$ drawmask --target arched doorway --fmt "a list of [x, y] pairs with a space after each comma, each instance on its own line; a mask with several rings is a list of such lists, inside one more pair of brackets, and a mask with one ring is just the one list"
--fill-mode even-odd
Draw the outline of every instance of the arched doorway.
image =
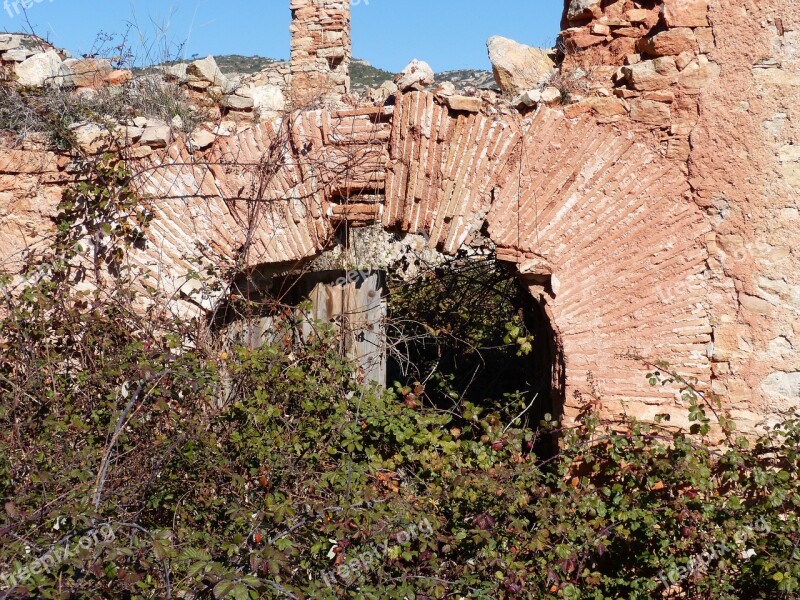
[[[279, 122], [258, 124], [220, 141], [207, 153], [205, 164], [190, 164], [175, 147], [154, 170], [143, 191], [162, 196], [163, 179], [180, 183], [174, 197], [164, 199], [151, 229], [157, 237], [190, 241], [201, 261], [214, 253], [244, 270], [261, 264], [290, 268], [305, 263], [334, 245], [338, 233], [373, 226], [382, 230], [423, 236], [426, 246], [451, 257], [483, 232], [494, 246], [498, 260], [512, 264], [543, 306], [558, 340], [562, 365], [554, 378], [563, 390], [564, 416], [574, 419], [591, 401], [602, 399], [601, 409], [608, 415], [632, 414], [647, 420], [674, 407], [676, 414], [683, 412], [675, 390], [648, 388], [644, 375], [649, 370], [641, 358], [669, 362], [679, 372], [708, 386], [711, 372], [708, 351], [711, 337], [704, 280], [708, 223], [692, 200], [685, 175], [633, 135], [597, 123], [590, 115], [569, 119], [561, 111], [543, 108], [527, 116], [467, 114], [449, 110], [428, 93], [399, 95], [393, 105], [330, 112], [323, 110], [296, 113]], [[161, 276], [182, 280], [186, 262], [175, 261]]]
[[[491, 241], [481, 236], [462, 246], [453, 257], [430, 248], [424, 235], [393, 233], [376, 226], [355, 229], [339, 237], [332, 248], [301, 264], [260, 265], [240, 274], [233, 283], [233, 301], [217, 313], [217, 324], [233, 341], [252, 347], [278, 342], [290, 353], [293, 343], [305, 343], [331, 334], [338, 351], [353, 361], [353, 379], [390, 388], [409, 403], [461, 415], [472, 410], [495, 412], [506, 422], [534, 430], [548, 414], [557, 420], [563, 411], [564, 383], [562, 348], [547, 303], [550, 297], [546, 282], [520, 276], [516, 265], [498, 260]], [[549, 451], [552, 440], [538, 437], [541, 451]]]

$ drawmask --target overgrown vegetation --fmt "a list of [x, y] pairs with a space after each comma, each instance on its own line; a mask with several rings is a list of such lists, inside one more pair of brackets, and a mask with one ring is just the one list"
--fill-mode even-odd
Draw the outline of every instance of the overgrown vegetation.
[[138, 77], [118, 89], [105, 88], [82, 95], [77, 95], [70, 90], [52, 86], [47, 88], [29, 89], [20, 89], [8, 86], [0, 86], [0, 130], [10, 132], [21, 139], [34, 134], [46, 134], [60, 149], [67, 149], [70, 145], [64, 143], [63, 138], [73, 128], [82, 124], [95, 123], [111, 129], [125, 123], [132, 123], [133, 117], [143, 117], [171, 123], [175, 117], [179, 117], [182, 130], [189, 131], [203, 120], [204, 114], [188, 102], [183, 90], [176, 84], [164, 81], [161, 77]]
[[[48, 85], [44, 87], [31, 88], [4, 83], [0, 88], [0, 131], [12, 133], [20, 140], [33, 135], [45, 135], [60, 150], [67, 150], [74, 145], [68, 139], [72, 129], [81, 125], [96, 124], [111, 131], [125, 125], [132, 125], [135, 117], [159, 120], [185, 131], [190, 131], [197, 125], [208, 118], [203, 109], [190, 102], [185, 90], [176, 83], [167, 81], [161, 72], [144, 73], [137, 68], [138, 76], [121, 85], [76, 91], [71, 85]], [[144, 44], [142, 31], [131, 25], [123, 35], [99, 33], [86, 58], [114, 56], [109, 62], [114, 69], [132, 68], [138, 61], [130, 45], [130, 37], [139, 37], [147, 57], [158, 56], [160, 62], [169, 63], [168, 57], [181, 51], [180, 47], [174, 48], [166, 42], [166, 34], [162, 33], [153, 44]], [[35, 45], [41, 38], [31, 35], [22, 38], [22, 45], [28, 47]]]
[[[754, 442], [737, 435], [730, 420], [720, 420], [727, 437], [717, 449], [710, 446], [711, 405], [690, 383], [662, 368], [651, 373], [651, 385], [681, 385], [695, 428], [688, 433], [630, 420], [603, 424], [589, 411], [572, 427], [544, 416], [538, 431], [525, 427], [498, 401], [482, 406], [473, 398], [444, 407], [408, 399], [422, 392], [402, 386], [385, 391], [362, 384], [322, 323], [315, 338], [252, 349], [213, 338], [204, 322], [172, 318], [126, 266], [126, 251], [140, 242], [149, 222], [129, 191], [130, 173], [111, 155], [85, 166], [86, 179], [65, 194], [55, 245], [29, 265], [41, 275], [12, 290], [4, 276], [0, 353], [0, 492], [4, 507], [0, 536], [0, 572], [4, 598], [654, 598], [673, 585], [688, 598], [797, 598], [800, 579], [799, 491], [800, 423], [789, 420]], [[408, 310], [442, 310], [441, 327], [459, 328], [454, 298], [440, 309], [424, 288], [408, 296]], [[536, 456], [537, 435], [559, 434], [562, 450], [553, 456]], [[86, 278], [86, 264], [112, 267], [113, 278], [96, 276], [96, 286], [73, 286]], [[526, 350], [524, 337], [516, 332], [507, 341]]]
[[526, 314], [530, 304], [529, 296], [509, 268], [500, 264], [491, 253], [477, 253], [453, 258], [409, 281], [397, 276], [389, 280], [387, 332], [389, 349], [389, 381], [396, 381], [396, 387], [424, 387], [424, 400], [438, 407], [462, 410], [464, 402], [472, 402], [484, 408], [499, 411], [510, 419], [532, 403], [536, 405], [536, 410], [524, 411], [522, 425], [538, 425], [539, 417], [550, 410], [538, 411], [547, 404], [550, 379], [546, 366], [533, 361], [534, 337], [528, 330]]

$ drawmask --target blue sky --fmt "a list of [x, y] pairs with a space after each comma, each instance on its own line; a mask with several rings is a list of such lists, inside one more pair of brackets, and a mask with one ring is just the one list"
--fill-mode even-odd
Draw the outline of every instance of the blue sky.
[[[173, 54], [182, 43], [185, 56], [215, 54], [240, 54], [287, 58], [289, 45], [289, 0], [17, 0], [18, 8], [28, 3], [27, 15], [36, 32], [47, 37], [58, 46], [68, 48], [76, 55], [91, 51], [98, 32], [120, 33], [126, 30], [126, 23], [136, 22], [148, 41], [146, 50], [137, 44], [137, 54], [144, 59], [147, 54], [160, 58], [167, 45]], [[414, 57], [428, 61], [437, 71], [464, 68], [488, 68], [485, 41], [492, 35], [503, 35], [532, 45], [549, 46], [557, 35], [563, 0], [353, 0], [353, 54], [389, 71], [398, 71]], [[15, 9], [13, 0], [0, 0], [0, 30], [19, 31], [27, 29], [24, 16]]]

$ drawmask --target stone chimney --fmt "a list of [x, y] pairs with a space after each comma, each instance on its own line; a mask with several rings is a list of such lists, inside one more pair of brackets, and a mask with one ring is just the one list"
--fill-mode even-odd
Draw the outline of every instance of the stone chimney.
[[350, 31], [350, 0], [291, 0], [292, 22], [291, 27], [291, 93], [293, 107], [299, 108], [320, 100], [328, 104], [338, 103], [350, 90], [349, 68], [352, 55]]

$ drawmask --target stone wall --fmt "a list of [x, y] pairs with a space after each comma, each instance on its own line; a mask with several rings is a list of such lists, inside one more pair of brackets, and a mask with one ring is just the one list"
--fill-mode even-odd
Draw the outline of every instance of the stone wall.
[[[800, 5], [790, 0], [766, 2], [722, 0], [666, 0], [654, 2], [571, 0], [565, 12], [562, 48], [565, 53], [562, 78], [584, 91], [585, 97], [566, 109], [569, 114], [592, 112], [598, 120], [650, 135], [667, 159], [675, 161], [687, 176], [693, 202], [702, 209], [712, 230], [705, 240], [709, 256], [704, 276], [713, 335], [712, 358], [712, 386], [739, 420], [751, 426], [772, 415], [796, 409], [800, 404], [800, 319], [800, 256], [797, 249], [800, 238], [800, 130], [797, 100], [800, 89], [800, 66], [797, 55], [800, 39]], [[676, 287], [663, 293], [680, 296], [685, 291]]]
[[291, 27], [292, 39], [291, 46], [292, 102], [295, 107], [304, 107], [318, 100], [328, 103], [338, 103], [350, 90], [349, 66], [352, 56], [350, 37], [350, 0], [291, 0], [292, 22]]
[[[452, 255], [479, 233], [488, 233], [501, 259], [513, 264], [548, 313], [563, 359], [564, 413], [572, 418], [590, 402], [599, 402], [606, 416], [629, 414], [648, 419], [669, 412], [673, 424], [685, 425], [686, 407], [674, 388], [650, 388], [645, 381], [649, 361], [665, 360], [704, 389], [717, 391], [744, 429], [800, 406], [800, 266], [798, 262], [800, 163], [798, 29], [800, 9], [788, 0], [765, 3], [716, 0], [615, 1], [573, 0], [566, 14], [561, 69], [548, 83], [562, 90], [548, 101], [524, 102], [519, 110], [490, 96], [464, 98], [426, 92], [397, 93], [384, 104], [268, 113], [256, 120], [249, 103], [225, 108], [223, 121], [152, 142], [150, 136], [127, 147], [142, 197], [153, 198], [149, 246], [131, 258], [174, 303], [176, 312], [195, 314], [225, 298], [190, 275], [203, 267], [222, 274], [262, 264], [292, 265], [311, 259], [331, 246], [337, 226], [376, 226], [422, 236], [431, 247]], [[69, 180], [69, 161], [31, 142], [0, 151], [0, 262], [10, 265], [25, 247], [44, 241], [61, 186]], [[293, 1], [292, 95], [295, 107], [344, 99], [348, 86], [338, 70], [350, 58], [347, 3]], [[229, 98], [247, 98], [246, 88], [231, 89]]]
[[709, 56], [714, 44], [713, 32], [708, 19], [708, 0], [669, 0], [649, 4], [651, 8], [639, 8], [646, 3], [622, 0], [603, 5], [600, 1], [575, 0], [569, 4], [564, 18], [568, 27], [562, 32], [561, 45], [564, 56], [561, 79], [587, 95], [568, 108], [570, 113], [592, 112], [606, 123], [629, 119], [634, 126], [652, 130], [664, 146], [669, 157], [684, 162], [688, 160], [690, 149], [689, 137], [697, 122], [699, 94], [718, 78], [720, 68]]
[[51, 233], [50, 217], [56, 214], [58, 205], [61, 200], [64, 184], [71, 179], [65, 170], [68, 161], [47, 150], [45, 144], [30, 140], [22, 146], [12, 147], [8, 139], [3, 139], [0, 154], [0, 271], [15, 273], [20, 271], [28, 249], [42, 243], [43, 238]]
[[800, 5], [790, 0], [779, 2], [712, 2], [709, 18], [713, 26], [715, 45], [710, 57], [720, 66], [720, 78], [700, 96], [697, 126], [692, 133], [689, 174], [697, 203], [707, 211], [717, 234], [710, 246], [713, 258], [709, 265], [710, 301], [714, 308], [716, 389], [731, 403], [761, 415], [771, 415], [800, 406], [800, 177], [800, 110], [797, 99], [800, 92]]

